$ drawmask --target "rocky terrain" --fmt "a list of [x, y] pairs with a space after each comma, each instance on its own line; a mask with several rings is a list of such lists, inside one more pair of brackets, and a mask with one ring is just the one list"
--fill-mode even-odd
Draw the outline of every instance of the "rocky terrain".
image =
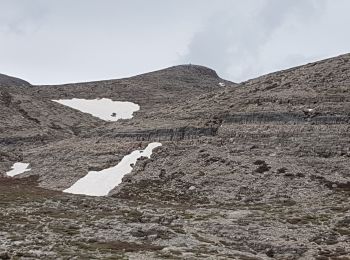
[[[221, 79], [214, 70], [194, 65], [182, 65], [125, 79], [52, 86], [33, 86], [22, 80], [0, 75], [0, 176], [0, 215], [0, 259], [249, 259], [350, 259], [350, 54], [270, 74], [238, 84]], [[153, 141], [160, 141], [164, 146], [156, 148], [152, 157], [139, 159], [132, 172], [106, 197], [93, 197], [61, 193], [91, 170], [101, 170], [116, 164], [128, 153]], [[141, 108], [132, 119], [108, 122], [51, 101], [60, 98], [104, 98], [115, 100], [136, 102]], [[32, 170], [13, 178], [6, 177], [6, 173], [15, 161], [30, 162]]]

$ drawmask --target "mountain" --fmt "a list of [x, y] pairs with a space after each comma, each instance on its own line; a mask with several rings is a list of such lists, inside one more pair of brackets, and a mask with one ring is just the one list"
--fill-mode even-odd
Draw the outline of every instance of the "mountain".
[[[0, 236], [4, 252], [10, 257], [27, 253], [26, 257], [39, 258], [75, 256], [85, 259], [106, 257], [148, 259], [349, 259], [349, 223], [350, 159], [350, 54], [341, 56], [270, 74], [238, 84], [222, 79], [211, 69], [195, 65], [183, 65], [124, 79], [50, 86], [12, 85], [1, 87], [0, 172], [4, 175], [14, 162], [20, 161], [30, 163], [32, 169], [14, 178], [0, 178], [0, 200], [6, 220], [1, 220], [4, 235]], [[162, 146], [155, 149], [151, 158], [141, 157], [122, 183], [113, 189], [107, 197], [93, 197], [61, 193], [91, 171], [98, 171], [114, 166], [135, 149], [145, 148], [150, 142], [161, 142]], [[140, 105], [140, 110], [130, 119], [107, 122], [90, 115], [51, 101], [71, 98], [109, 98], [116, 101], [129, 101]], [[21, 250], [11, 241], [11, 235], [29, 241]], [[40, 253], [32, 249], [41, 242]], [[45, 236], [45, 241], [35, 237]], [[24, 229], [17, 229], [24, 222]]]
[[[1, 115], [2, 125], [0, 140], [11, 154], [31, 162], [32, 168], [31, 174], [40, 176], [41, 186], [62, 190], [69, 187], [73, 183], [86, 174], [89, 169], [101, 169], [111, 166], [120, 160], [120, 156], [126, 155], [136, 144], [125, 143], [115, 138], [116, 129], [119, 124], [105, 122], [88, 114], [77, 111], [51, 101], [56, 99], [83, 98], [109, 98], [113, 100], [135, 102], [141, 106], [141, 111], [134, 116], [143, 120], [144, 115], [155, 113], [167, 104], [180, 104], [192, 96], [222, 88], [219, 83], [234, 84], [219, 78], [215, 71], [201, 66], [191, 65], [182, 65], [126, 79], [61, 85], [57, 86], [32, 86], [25, 88], [11, 86], [1, 90], [4, 102], [0, 103], [6, 112]], [[5, 154], [0, 169], [4, 173], [9, 168], [11, 159], [6, 160]], [[107, 155], [105, 159], [96, 156], [96, 151], [107, 149]], [[71, 163], [66, 160], [67, 152], [72, 154]], [[47, 156], [51, 157], [53, 161], [48, 164]], [[110, 143], [114, 143], [114, 148], [110, 148]], [[65, 178], [57, 178], [63, 174]], [[100, 138], [104, 135], [109, 135], [104, 138]], [[156, 125], [151, 129], [157, 129]], [[92, 149], [92, 145], [97, 146]]]
[[30, 83], [21, 79], [9, 76], [4, 74], [0, 74], [0, 85], [1, 87], [6, 86], [17, 86], [15, 87], [28, 86], [26, 87], [30, 86]]

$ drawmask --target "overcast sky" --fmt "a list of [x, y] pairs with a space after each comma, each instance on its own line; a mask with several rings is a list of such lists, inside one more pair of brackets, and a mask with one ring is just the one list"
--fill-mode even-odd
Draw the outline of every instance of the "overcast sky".
[[0, 0], [0, 72], [25, 79], [34, 84], [51, 84], [117, 78], [130, 76], [174, 65], [188, 63], [204, 65], [215, 69], [221, 77], [238, 82], [270, 72], [345, 53], [350, 52], [350, 0], [149, 0]]

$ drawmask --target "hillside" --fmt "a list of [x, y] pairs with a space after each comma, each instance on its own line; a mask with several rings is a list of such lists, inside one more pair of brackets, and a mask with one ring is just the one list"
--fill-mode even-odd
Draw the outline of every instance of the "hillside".
[[[3, 229], [0, 234], [1, 249], [9, 256], [21, 256], [44, 259], [76, 255], [82, 259], [108, 257], [142, 259], [350, 259], [349, 199], [350, 179], [350, 54], [341, 56], [270, 74], [238, 84], [221, 79], [213, 70], [197, 65], [182, 65], [125, 79], [50, 86], [19, 86], [15, 84], [1, 88], [0, 171], [3, 176], [15, 161], [30, 162], [31, 170], [16, 177], [0, 179], [0, 200], [3, 216], [7, 216], [8, 221], [2, 221]], [[93, 197], [61, 193], [90, 171], [98, 171], [116, 165], [123, 157], [136, 149], [144, 148], [151, 142], [161, 142], [162, 146], [155, 149], [150, 159], [143, 157], [139, 159], [133, 169], [107, 197]], [[62, 98], [109, 98], [113, 100], [135, 102], [141, 106], [132, 119], [108, 122], [50, 101]], [[29, 241], [20, 248], [16, 245], [24, 240]], [[40, 242], [40, 254], [33, 249]], [[44, 234], [45, 241], [37, 237]], [[24, 224], [22, 231], [16, 228]]]
[[4, 74], [0, 74], [0, 86], [2, 87], [13, 86], [17, 87], [26, 86], [26, 87], [30, 86], [30, 83], [21, 79], [10, 76]]
[[[35, 86], [19, 87], [15, 85], [1, 88], [0, 105], [2, 109], [0, 131], [0, 141], [5, 151], [2, 155], [3, 159], [0, 163], [0, 173], [5, 174], [15, 157], [30, 161], [32, 166], [32, 171], [27, 174], [40, 176], [41, 186], [63, 190], [87, 173], [88, 169], [102, 169], [112, 165], [139, 144], [129, 140], [121, 142], [113, 136], [116, 132], [115, 128], [119, 127], [120, 123], [106, 122], [87, 114], [56, 103], [51, 101], [62, 98], [85, 98], [89, 99], [100, 98], [109, 98], [113, 100], [137, 102], [141, 108], [134, 116], [142, 121], [145, 115], [154, 113], [161, 110], [165, 106], [169, 104], [179, 105], [187, 99], [222, 87], [218, 84], [222, 82], [231, 83], [219, 78], [215, 71], [201, 66], [191, 65], [182, 65], [125, 79], [61, 85], [55, 86]], [[105, 131], [112, 133], [111, 137], [100, 138]], [[71, 154], [71, 158], [67, 158], [67, 154]], [[48, 162], [47, 157], [53, 158]], [[151, 129], [157, 129], [156, 125]]]

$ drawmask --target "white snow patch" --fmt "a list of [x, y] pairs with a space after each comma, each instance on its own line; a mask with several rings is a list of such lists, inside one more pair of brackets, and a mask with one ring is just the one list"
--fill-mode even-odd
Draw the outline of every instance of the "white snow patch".
[[29, 163], [25, 163], [17, 162], [18, 163], [14, 163], [10, 171], [6, 172], [7, 175], [11, 177], [13, 177], [20, 174], [31, 170], [32, 169], [28, 168], [30, 164]]
[[148, 145], [145, 150], [137, 150], [127, 155], [120, 161], [118, 165], [101, 171], [91, 171], [84, 177], [80, 179], [74, 184], [69, 188], [63, 191], [63, 192], [75, 194], [83, 194], [93, 196], [105, 196], [115, 187], [121, 183], [124, 175], [131, 172], [133, 168], [132, 168], [131, 164], [135, 164], [138, 158], [142, 156], [146, 157], [150, 157], [154, 148], [162, 145], [161, 143], [155, 142]]
[[136, 104], [131, 102], [113, 101], [110, 99], [105, 98], [99, 99], [90, 99], [92, 100], [72, 98], [74, 99], [69, 99], [51, 100], [78, 110], [82, 112], [90, 114], [106, 121], [116, 121], [119, 119], [130, 119], [133, 117], [133, 113], [139, 110], [140, 106]]
[[225, 87], [225, 83], [220, 82], [219, 85], [223, 87]]

